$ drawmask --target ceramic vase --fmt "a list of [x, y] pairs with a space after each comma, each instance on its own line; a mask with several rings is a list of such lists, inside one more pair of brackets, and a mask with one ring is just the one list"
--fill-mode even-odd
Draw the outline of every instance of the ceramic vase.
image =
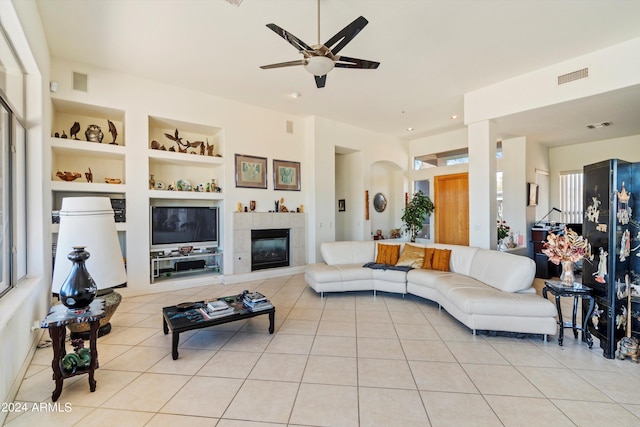
[[85, 262], [90, 256], [89, 252], [85, 251], [85, 247], [79, 246], [73, 248], [72, 252], [68, 254], [67, 258], [72, 262], [72, 267], [68, 276], [61, 286], [59, 293], [60, 301], [68, 308], [74, 310], [86, 309], [96, 296], [97, 288], [93, 279], [86, 268]]
[[562, 272], [560, 276], [561, 283], [565, 286], [569, 286], [573, 287], [575, 280], [573, 265], [574, 263], [571, 261], [561, 261]]

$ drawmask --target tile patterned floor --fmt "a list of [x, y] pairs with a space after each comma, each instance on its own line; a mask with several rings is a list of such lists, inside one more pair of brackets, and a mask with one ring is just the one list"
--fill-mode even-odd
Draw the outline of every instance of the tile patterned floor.
[[[469, 330], [431, 302], [409, 296], [363, 292], [327, 295], [322, 299], [305, 285], [302, 274], [235, 285], [219, 285], [125, 298], [112, 320], [113, 331], [98, 340], [100, 368], [96, 373], [97, 391], [89, 393], [86, 374], [66, 380], [59, 402], [70, 411], [11, 413], [4, 424], [11, 427], [39, 425], [59, 426], [215, 426], [224, 427], [257, 426], [554, 426], [640, 425], [640, 365], [627, 361], [604, 359], [597, 343], [591, 351], [569, 333], [562, 348], [554, 336], [546, 343], [539, 337], [473, 336]], [[276, 307], [276, 334], [269, 335], [267, 316], [181, 334], [179, 360], [173, 361], [170, 353], [171, 339], [162, 333], [161, 307], [182, 302], [237, 293], [245, 289], [259, 290], [270, 297]], [[51, 347], [37, 350], [16, 398], [16, 402], [51, 402]]]

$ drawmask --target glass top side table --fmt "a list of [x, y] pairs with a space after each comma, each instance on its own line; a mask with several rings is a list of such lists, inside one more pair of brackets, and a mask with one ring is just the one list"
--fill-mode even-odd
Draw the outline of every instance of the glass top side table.
[[[588, 321], [593, 312], [595, 303], [591, 288], [583, 285], [575, 281], [573, 287], [564, 285], [559, 281], [545, 281], [545, 286], [542, 290], [543, 297], [548, 299], [547, 292], [555, 296], [556, 305], [558, 313], [558, 323], [560, 327], [558, 341], [559, 346], [563, 346], [564, 328], [571, 328], [574, 334], [574, 338], [578, 338], [578, 330], [582, 330], [582, 341], [587, 343], [590, 349], [593, 345], [593, 339], [588, 327]], [[573, 305], [572, 322], [564, 322], [560, 302], [561, 297], [574, 297]], [[578, 299], [582, 299], [583, 304], [587, 301], [589, 305], [581, 326], [577, 325]]]

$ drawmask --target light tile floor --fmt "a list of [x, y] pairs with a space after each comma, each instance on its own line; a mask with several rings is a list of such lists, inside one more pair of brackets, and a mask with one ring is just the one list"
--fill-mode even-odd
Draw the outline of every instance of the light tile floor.
[[[563, 348], [557, 345], [556, 336], [545, 342], [539, 337], [476, 336], [433, 303], [416, 297], [381, 293], [374, 298], [371, 292], [329, 294], [322, 298], [306, 286], [302, 274], [235, 285], [216, 285], [173, 292], [125, 298], [112, 320], [113, 331], [98, 340], [100, 368], [96, 373], [97, 391], [89, 393], [86, 375], [66, 379], [60, 400], [62, 411], [31, 411], [9, 414], [5, 426], [174, 426], [178, 425], [234, 427], [249, 426], [549, 426], [640, 425], [640, 366], [629, 361], [604, 359], [596, 341], [592, 350], [567, 331]], [[257, 290], [269, 296], [276, 307], [276, 334], [269, 335], [267, 316], [181, 334], [178, 360], [173, 361], [170, 352], [171, 339], [162, 332], [161, 307], [183, 302], [238, 293], [245, 289]], [[19, 391], [15, 402], [52, 402], [51, 347], [37, 350]], [[563, 312], [570, 313], [571, 299], [565, 297], [567, 308]]]

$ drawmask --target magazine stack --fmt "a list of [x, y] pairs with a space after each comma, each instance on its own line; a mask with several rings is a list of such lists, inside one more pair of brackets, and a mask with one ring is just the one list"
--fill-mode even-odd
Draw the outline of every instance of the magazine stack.
[[262, 294], [258, 292], [251, 292], [249, 293], [245, 293], [243, 297], [243, 305], [249, 310], [254, 312], [273, 308], [273, 306], [269, 300]]
[[229, 315], [234, 313], [234, 308], [228, 305], [225, 301], [219, 300], [215, 300], [207, 303], [206, 306], [201, 309], [201, 311], [206, 319], [212, 319], [221, 317]]

